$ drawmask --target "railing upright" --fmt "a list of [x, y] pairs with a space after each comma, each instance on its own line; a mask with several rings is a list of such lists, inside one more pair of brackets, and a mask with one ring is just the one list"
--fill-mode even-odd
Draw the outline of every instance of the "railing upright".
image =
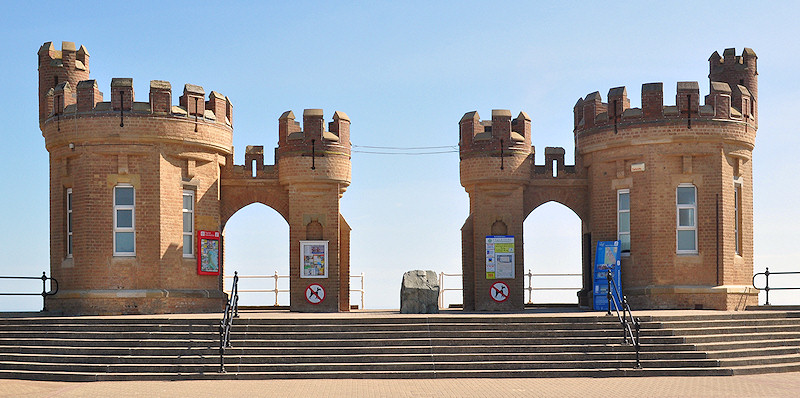
[[220, 346], [219, 350], [220, 356], [220, 373], [225, 373], [224, 359], [225, 349], [231, 347], [230, 338], [230, 331], [232, 324], [232, 320], [239, 317], [238, 310], [238, 272], [235, 272], [230, 296], [225, 308], [223, 319], [220, 326]]

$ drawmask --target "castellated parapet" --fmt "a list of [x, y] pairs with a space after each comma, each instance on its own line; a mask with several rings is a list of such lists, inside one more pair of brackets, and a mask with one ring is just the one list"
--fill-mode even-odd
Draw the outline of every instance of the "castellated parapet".
[[[185, 84], [175, 105], [170, 82], [151, 80], [146, 102], [136, 102], [132, 78], [112, 78], [106, 102], [97, 82], [89, 77], [89, 54], [83, 46], [76, 50], [74, 43], [64, 42], [59, 52], [48, 41], [38, 51], [40, 126], [50, 158], [51, 274], [59, 281], [60, 291], [48, 299], [48, 309], [69, 314], [102, 314], [195, 312], [220, 311], [224, 306], [222, 271], [218, 276], [198, 270], [198, 231], [220, 232], [224, 251], [224, 227], [228, 219], [241, 208], [255, 202], [266, 204], [280, 213], [289, 223], [291, 251], [291, 310], [324, 312], [349, 310], [349, 227], [339, 212], [339, 199], [350, 182], [349, 117], [337, 111], [325, 129], [322, 109], [305, 110], [302, 130], [290, 111], [279, 119], [279, 140], [275, 165], [264, 165], [263, 146], [247, 146], [244, 165], [233, 165], [233, 105], [228, 97], [195, 84]], [[300, 279], [300, 240], [327, 241], [328, 278], [314, 280], [326, 290], [327, 299], [313, 305], [304, 296], [308, 279]], [[220, 272], [225, 267], [224, 255], [218, 258]]]
[[[589, 307], [592, 300], [592, 263], [597, 241], [631, 240], [622, 257], [623, 287], [632, 304], [639, 308], [695, 308], [740, 309], [757, 302], [757, 291], [750, 286], [753, 273], [752, 238], [752, 157], [758, 124], [756, 56], [748, 47], [738, 57], [733, 49], [726, 49], [722, 57], [715, 51], [709, 59], [709, 94], [701, 100], [698, 82], [678, 82], [674, 105], [664, 105], [663, 83], [646, 83], [641, 88], [641, 108], [631, 108], [626, 87], [610, 88], [605, 102], [598, 91], [577, 100], [574, 109], [575, 165], [563, 165], [563, 148], [545, 148], [545, 165], [533, 165], [534, 148], [530, 146], [530, 119], [523, 113], [512, 122], [508, 111], [493, 112], [492, 121], [480, 121], [476, 112], [466, 113], [460, 122], [461, 182], [470, 195], [470, 215], [462, 229], [465, 308], [483, 310], [511, 310], [521, 308], [522, 279], [506, 280], [512, 291], [509, 300], [498, 304], [485, 293], [492, 281], [484, 277], [484, 240], [487, 235], [514, 234], [518, 276], [522, 271], [522, 221], [538, 206], [552, 200], [571, 208], [582, 220], [583, 288], [579, 293], [579, 304]], [[689, 203], [676, 203], [679, 186], [683, 194], [694, 193]], [[527, 266], [537, 273], [537, 263]]]

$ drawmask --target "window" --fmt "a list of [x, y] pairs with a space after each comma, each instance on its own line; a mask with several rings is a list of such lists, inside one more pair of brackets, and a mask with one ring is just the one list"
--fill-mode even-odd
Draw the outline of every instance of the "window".
[[628, 189], [622, 189], [617, 191], [617, 210], [618, 208], [617, 220], [618, 236], [617, 238], [620, 242], [621, 254], [630, 254], [630, 193]]
[[695, 254], [698, 252], [697, 247], [697, 214], [696, 187], [691, 184], [680, 184], [676, 191], [677, 213], [677, 226], [676, 230], [677, 250], [677, 254]]
[[68, 188], [66, 191], [66, 257], [71, 259], [73, 252], [73, 225], [72, 202], [72, 188]]
[[182, 210], [183, 222], [183, 257], [192, 257], [194, 252], [193, 250], [194, 220], [194, 191], [188, 190], [183, 190], [183, 206]]
[[115, 256], [135, 256], [135, 194], [134, 187], [126, 184], [120, 184], [114, 188], [114, 213], [113, 217], [114, 229], [113, 243]]
[[741, 225], [742, 221], [741, 206], [742, 186], [741, 181], [742, 180], [734, 178], [734, 226], [735, 248], [735, 252], [737, 255], [741, 255]]

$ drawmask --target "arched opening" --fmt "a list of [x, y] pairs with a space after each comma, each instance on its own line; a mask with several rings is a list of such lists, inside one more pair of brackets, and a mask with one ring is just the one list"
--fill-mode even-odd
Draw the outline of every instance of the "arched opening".
[[[224, 229], [224, 258], [225, 290], [230, 290], [235, 270], [240, 276], [239, 285], [239, 305], [271, 306], [276, 305], [289, 306], [289, 225], [280, 213], [261, 203], [253, 203], [237, 211], [226, 223]], [[275, 273], [279, 275], [276, 286]], [[279, 290], [276, 301], [275, 288]]]
[[536, 208], [528, 215], [523, 224], [524, 241], [525, 303], [542, 304], [564, 304], [577, 305], [578, 301], [577, 293], [582, 287], [582, 263], [581, 220], [571, 209], [557, 202], [550, 201]]

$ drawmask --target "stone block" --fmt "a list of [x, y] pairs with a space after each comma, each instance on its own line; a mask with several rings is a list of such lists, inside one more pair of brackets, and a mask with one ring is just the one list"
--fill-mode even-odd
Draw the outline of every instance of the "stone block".
[[432, 271], [415, 270], [404, 273], [401, 289], [401, 299], [400, 312], [404, 314], [430, 314], [439, 312], [438, 304], [438, 300], [440, 289], [436, 273]]

